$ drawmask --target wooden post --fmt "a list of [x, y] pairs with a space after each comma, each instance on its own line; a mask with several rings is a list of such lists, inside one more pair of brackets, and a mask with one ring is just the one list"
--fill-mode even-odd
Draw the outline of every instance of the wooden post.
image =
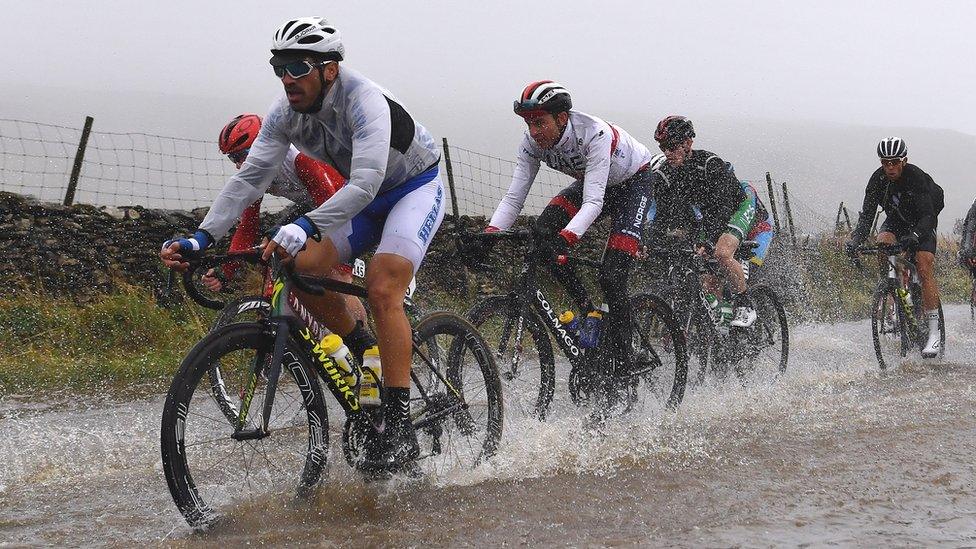
[[85, 121], [77, 151], [75, 157], [67, 188], [62, 205], [69, 206], [73, 204], [76, 189], [91, 129], [94, 119], [90, 116], [86, 116]]
[[848, 232], [852, 232], [852, 226], [851, 222], [850, 217], [846, 208], [847, 207], [843, 207], [843, 213], [845, 220], [846, 225]]
[[447, 138], [442, 138], [447, 176], [452, 205], [452, 212], [455, 218], [455, 227], [457, 231], [460, 222], [459, 211], [453, 173], [453, 169], [450, 157], [449, 146]]
[[784, 206], [786, 213], [791, 240], [794, 250], [796, 247], [796, 238], [793, 218], [789, 202], [788, 195], [787, 184], [784, 180], [782, 184]]
[[774, 222], [774, 229], [778, 234], [780, 231], [780, 225], [773, 185], [770, 173], [766, 171], [766, 176], [768, 191], [769, 203]]
[[841, 223], [841, 216], [844, 209], [844, 204], [841, 200], [836, 216], [835, 225], [835, 233], [839, 233], [842, 232], [843, 227]]

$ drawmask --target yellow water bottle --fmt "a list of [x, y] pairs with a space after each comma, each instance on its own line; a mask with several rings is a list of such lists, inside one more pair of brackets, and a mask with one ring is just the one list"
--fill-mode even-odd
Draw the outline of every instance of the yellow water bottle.
[[381, 404], [380, 393], [380, 389], [382, 377], [382, 369], [380, 356], [378, 347], [374, 345], [365, 351], [363, 359], [362, 376], [359, 393], [359, 401], [362, 406], [378, 406]]
[[337, 334], [328, 334], [322, 340], [320, 344], [321, 349], [328, 355], [333, 358], [336, 364], [341, 371], [345, 383], [351, 388], [355, 388], [357, 381], [356, 371], [353, 365], [353, 358], [348, 348]]

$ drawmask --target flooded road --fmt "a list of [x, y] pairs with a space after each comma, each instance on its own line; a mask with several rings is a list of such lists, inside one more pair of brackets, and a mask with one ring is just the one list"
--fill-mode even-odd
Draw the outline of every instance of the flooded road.
[[163, 397], [103, 401], [94, 407], [75, 402], [27, 403], [9, 398], [0, 402], [0, 544], [157, 543], [192, 546], [226, 543], [377, 545], [463, 545], [486, 544], [741, 546], [796, 544], [976, 546], [976, 342], [967, 307], [947, 307], [947, 356], [942, 362], [909, 361], [883, 376], [878, 373], [867, 322], [794, 326], [788, 375], [774, 384], [704, 386], [690, 390], [677, 414], [658, 417], [626, 416], [597, 434], [581, 427], [585, 413], [569, 403], [564, 384], [557, 387], [555, 417], [544, 423], [508, 414], [499, 456], [472, 471], [456, 471], [422, 481], [365, 484], [344, 464], [334, 437], [328, 478], [310, 503], [270, 497], [240, 508], [224, 523], [209, 533], [192, 534], [170, 500], [160, 463], [158, 430]]

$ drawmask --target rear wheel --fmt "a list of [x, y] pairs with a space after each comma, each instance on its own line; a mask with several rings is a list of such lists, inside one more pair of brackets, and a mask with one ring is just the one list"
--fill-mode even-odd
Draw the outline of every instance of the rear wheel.
[[[232, 437], [239, 425], [245, 430], [258, 428], [261, 424], [267, 384], [264, 374], [270, 367], [274, 338], [266, 325], [259, 323], [235, 323], [211, 333], [198, 343], [184, 360], [168, 392], [161, 423], [161, 443], [162, 463], [171, 494], [179, 510], [192, 527], [206, 527], [214, 523], [222, 512], [235, 505], [282, 493], [305, 493], [319, 482], [328, 454], [328, 418], [321, 391], [307, 357], [297, 351], [298, 345], [290, 338], [283, 357], [266, 436], [249, 440], [236, 440]], [[218, 363], [223, 383], [218, 392], [206, 376]], [[256, 363], [261, 370], [252, 399], [245, 393]]]
[[493, 352], [503, 385], [505, 405], [510, 413], [544, 419], [548, 412], [554, 394], [555, 372], [553, 352], [547, 331], [536, 314], [530, 310], [520, 312], [518, 300], [511, 296], [491, 296], [475, 305], [467, 314], [468, 319], [488, 342]]
[[905, 321], [899, 302], [894, 290], [887, 280], [883, 280], [878, 286], [874, 294], [871, 319], [872, 337], [880, 369], [884, 371], [889, 367], [895, 365], [906, 356], [910, 343], [906, 330]]

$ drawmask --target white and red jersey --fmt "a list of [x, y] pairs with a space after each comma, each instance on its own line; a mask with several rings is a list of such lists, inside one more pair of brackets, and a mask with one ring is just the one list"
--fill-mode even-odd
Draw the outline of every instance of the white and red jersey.
[[601, 119], [572, 109], [566, 127], [557, 143], [550, 150], [539, 147], [527, 131], [520, 146], [511, 185], [491, 218], [490, 225], [503, 230], [511, 227], [523, 206], [529, 190], [543, 161], [551, 168], [583, 182], [583, 203], [564, 229], [579, 237], [585, 232], [602, 211], [606, 187], [617, 185], [631, 177], [650, 162], [652, 155], [648, 149], [624, 130]]
[[[276, 176], [266, 190], [266, 194], [288, 199], [301, 207], [303, 211], [309, 211], [321, 205], [345, 184], [344, 178], [333, 168], [298, 151], [295, 147], [291, 146], [284, 159]], [[230, 251], [245, 250], [258, 244], [260, 235], [260, 209], [262, 198], [258, 198], [244, 210], [230, 244]], [[236, 269], [236, 265], [226, 264], [224, 273], [230, 278]]]

